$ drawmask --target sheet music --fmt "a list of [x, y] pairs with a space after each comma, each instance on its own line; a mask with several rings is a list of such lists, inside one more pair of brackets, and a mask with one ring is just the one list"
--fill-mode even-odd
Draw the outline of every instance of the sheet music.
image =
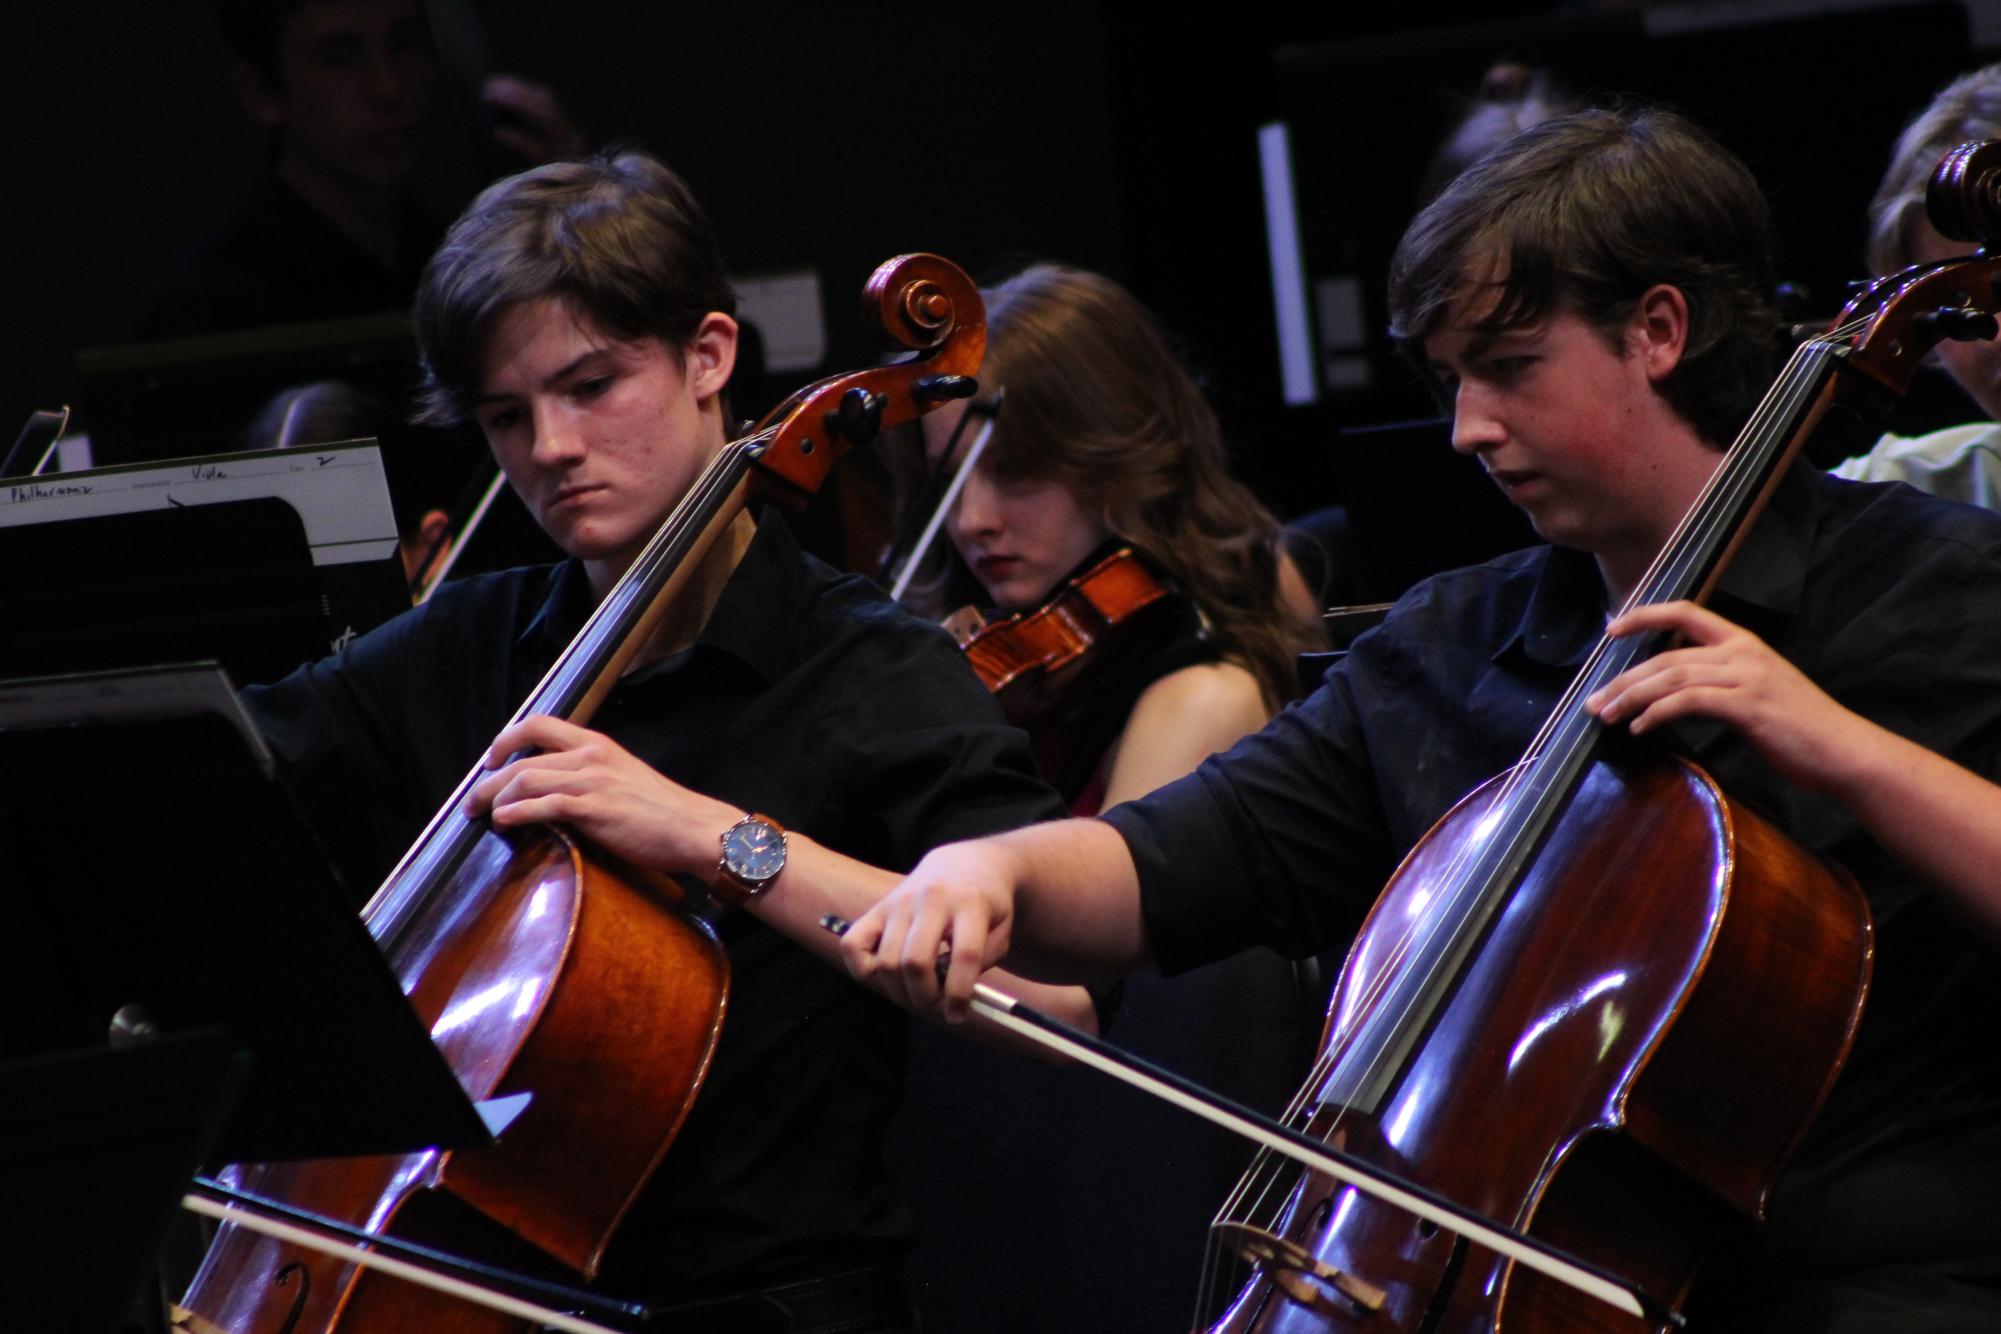
[[15, 479], [0, 484], [0, 526], [34, 524], [161, 508], [276, 496], [292, 506], [301, 517], [315, 566], [385, 560], [394, 554], [397, 536], [378, 444], [373, 439], [324, 445], [206, 456]]

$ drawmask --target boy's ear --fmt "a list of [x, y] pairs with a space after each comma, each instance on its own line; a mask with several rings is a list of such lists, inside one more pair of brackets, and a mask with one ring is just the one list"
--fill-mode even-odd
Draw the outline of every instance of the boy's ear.
[[1641, 294], [1626, 332], [1628, 350], [1641, 357], [1650, 382], [1658, 385], [1677, 367], [1685, 350], [1689, 327], [1689, 316], [1686, 298], [1677, 287], [1667, 284], [1657, 284]]
[[698, 399], [708, 399], [721, 392], [728, 382], [734, 367], [738, 345], [738, 324], [730, 315], [712, 311], [705, 316], [686, 346], [686, 372], [689, 384]]

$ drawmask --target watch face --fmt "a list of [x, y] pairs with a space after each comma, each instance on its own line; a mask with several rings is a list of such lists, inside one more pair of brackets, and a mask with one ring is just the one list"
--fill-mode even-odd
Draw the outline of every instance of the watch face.
[[768, 823], [759, 820], [747, 819], [731, 827], [724, 838], [724, 855], [729, 872], [745, 881], [760, 884], [773, 878], [784, 867], [786, 851], [783, 834]]

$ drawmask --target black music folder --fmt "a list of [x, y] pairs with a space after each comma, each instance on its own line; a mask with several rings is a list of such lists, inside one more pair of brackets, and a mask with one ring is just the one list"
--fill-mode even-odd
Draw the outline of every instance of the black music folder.
[[223, 662], [237, 682], [272, 681], [305, 661], [316, 660], [409, 606], [379, 446], [371, 440], [332, 445], [203, 457], [0, 481], [0, 677], [20, 677], [212, 658]]
[[326, 860], [272, 775], [270, 761], [221, 670], [210, 664], [0, 684], [0, 837], [6, 845], [14, 961], [0, 972], [0, 1062], [104, 1048], [114, 1021], [169, 1036], [219, 1026], [249, 1058], [242, 1087], [206, 1158], [209, 1163], [482, 1145], [492, 1138], [400, 990], [390, 968], [333, 880]]
[[211, 1028], [138, 1043], [0, 1063], [0, 1194], [14, 1223], [0, 1263], [8, 1297], [8, 1328], [105, 1332], [127, 1331], [130, 1307], [180, 1211], [180, 1199], [239, 1088], [245, 1059], [221, 1030]]

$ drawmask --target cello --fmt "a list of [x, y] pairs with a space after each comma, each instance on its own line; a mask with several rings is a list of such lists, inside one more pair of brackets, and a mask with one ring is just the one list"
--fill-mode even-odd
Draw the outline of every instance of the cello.
[[[533, 1095], [497, 1144], [477, 1150], [233, 1167], [228, 1185], [378, 1235], [449, 1216], [588, 1282], [615, 1229], [666, 1150], [697, 1094], [718, 1034], [727, 997], [727, 961], [712, 931], [672, 908], [678, 890], [594, 857], [558, 829], [504, 836], [460, 813], [466, 793], [486, 769], [475, 765], [364, 910], [364, 920], [470, 1098]], [[794, 503], [813, 494], [847, 448], [971, 389], [985, 343], [979, 293], [957, 266], [932, 255], [905, 255], [880, 266], [864, 288], [864, 311], [910, 359], [828, 379], [796, 392], [750, 434], [723, 446], [511, 720], [543, 713], [585, 724], [668, 612], [703, 557], [752, 498]], [[518, 1322], [381, 1280], [350, 1260], [314, 1257], [232, 1226], [224, 1226], [175, 1318], [195, 1331], [518, 1329]]]
[[[1649, 1293], [1668, 1314], [1630, 1318], [1562, 1291], [1483, 1245], [1360, 1196], [1318, 1171], [1289, 1183], [1262, 1158], [1218, 1218], [1216, 1241], [1254, 1266], [1214, 1330], [1652, 1330], [1668, 1327], [1715, 1237], [1762, 1214], [1775, 1179], [1831, 1086], [1854, 1036], [1871, 964], [1871, 924], [1853, 881], [1806, 856], [1691, 765], [1622, 746], [1583, 709], [1584, 698], [1665, 644], [1658, 637], [1600, 642], [1518, 765], [1465, 797], [1407, 856], [1357, 937], [1330, 1006], [1321, 1057], [1285, 1120], [1380, 1167], [1416, 1179], [1474, 1212], [1558, 1245]], [[1873, 414], [1905, 389], [1920, 360], [1943, 338], [1992, 335], [2001, 263], [1986, 256], [1915, 268], [1875, 282], [1853, 300], [1829, 332], [1800, 347], [1626, 605], [1705, 599], [1807, 436], [1833, 413]], [[1967, 145], [1949, 156], [1932, 183], [1931, 214], [1943, 234], [1993, 243], [2001, 234], [2001, 145]]]

